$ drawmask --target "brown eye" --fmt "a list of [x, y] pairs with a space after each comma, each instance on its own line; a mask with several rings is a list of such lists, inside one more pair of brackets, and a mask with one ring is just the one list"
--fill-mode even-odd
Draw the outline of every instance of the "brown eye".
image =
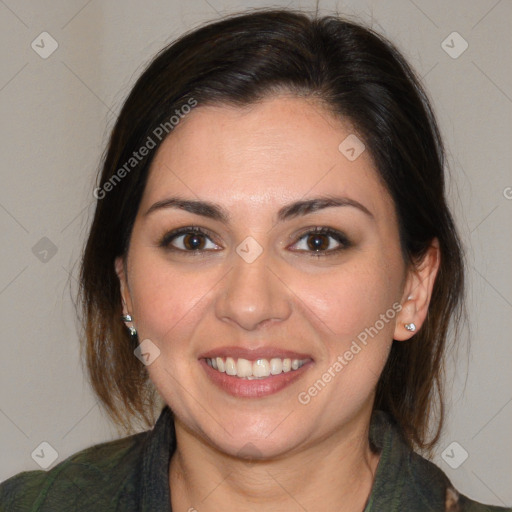
[[312, 250], [324, 250], [328, 249], [330, 244], [329, 237], [324, 234], [318, 234], [314, 233], [316, 234], [311, 234], [307, 236], [307, 243], [308, 247]]
[[302, 234], [295, 250], [302, 252], [302, 251], [310, 253], [311, 256], [326, 256], [335, 254], [345, 249], [349, 248], [352, 244], [344, 234], [336, 230], [329, 228], [319, 227]]
[[203, 235], [194, 233], [190, 233], [183, 236], [183, 244], [186, 249], [195, 250], [199, 250], [203, 249], [204, 245], [204, 239]]
[[166, 234], [159, 243], [159, 246], [175, 251], [187, 252], [191, 253], [218, 249], [218, 246], [212, 242], [208, 234], [200, 228], [194, 227], [187, 227], [178, 229]]

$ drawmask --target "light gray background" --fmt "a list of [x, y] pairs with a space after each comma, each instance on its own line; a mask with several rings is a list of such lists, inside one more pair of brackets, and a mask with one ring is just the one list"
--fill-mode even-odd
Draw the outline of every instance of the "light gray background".
[[[94, 208], [93, 181], [107, 137], [119, 108], [145, 63], [166, 43], [201, 22], [247, 7], [284, 6], [315, 10], [316, 2], [262, 2], [215, 0], [168, 1], [0, 0], [0, 41], [3, 62], [0, 70], [1, 150], [0, 224], [1, 228], [0, 307], [2, 338], [0, 377], [0, 481], [22, 470], [40, 469], [30, 454], [45, 440], [59, 453], [53, 466], [81, 448], [118, 437], [98, 406], [82, 372], [74, 311], [70, 294], [76, 291], [77, 262]], [[512, 218], [511, 125], [512, 99], [512, 3], [508, 0], [450, 1], [376, 1], [320, 2], [320, 13], [338, 12], [361, 19], [395, 42], [422, 76], [432, 98], [448, 148], [451, 203], [467, 249], [470, 282], [469, 299], [471, 352], [462, 350], [448, 358], [449, 417], [434, 460], [462, 492], [481, 502], [512, 505], [512, 348], [511, 223]], [[470, 44], [467, 50], [455, 60], [444, 51], [441, 43], [455, 30]], [[466, 461], [454, 470], [440, 456], [454, 440], [470, 454]], [[45, 60], [30, 47], [44, 30], [58, 42], [58, 49]], [[47, 237], [57, 248], [56, 254], [41, 252], [48, 244]], [[456, 446], [451, 459], [460, 458], [463, 452]], [[460, 49], [461, 40], [445, 43]], [[467, 331], [460, 341], [464, 345], [469, 337]]]

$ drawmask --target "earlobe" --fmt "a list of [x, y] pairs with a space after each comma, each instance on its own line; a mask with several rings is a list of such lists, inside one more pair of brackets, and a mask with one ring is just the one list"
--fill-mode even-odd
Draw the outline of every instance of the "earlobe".
[[400, 341], [404, 341], [409, 339], [419, 331], [427, 316], [429, 306], [435, 281], [439, 267], [441, 257], [438, 238], [434, 238], [421, 261], [409, 270], [403, 295], [406, 299], [398, 316], [394, 334], [394, 339]]
[[[393, 338], [398, 341], [404, 341], [410, 339], [418, 329], [417, 314], [416, 303], [413, 295], [409, 295], [406, 300], [402, 305], [402, 309], [398, 315]], [[414, 324], [414, 330], [412, 330], [411, 324]]]

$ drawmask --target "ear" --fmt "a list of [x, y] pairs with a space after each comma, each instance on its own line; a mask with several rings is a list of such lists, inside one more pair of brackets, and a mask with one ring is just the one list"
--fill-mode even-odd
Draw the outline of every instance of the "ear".
[[121, 256], [115, 259], [115, 270], [120, 282], [120, 291], [122, 299], [123, 315], [127, 315], [132, 313], [132, 304], [128, 286], [126, 273], [125, 262], [124, 258]]
[[[439, 268], [440, 260], [441, 256], [438, 239], [434, 238], [421, 261], [411, 267], [408, 271], [402, 299], [402, 308], [397, 317], [397, 322], [395, 326], [394, 339], [400, 341], [404, 341], [410, 339], [414, 334], [418, 332], [427, 317], [428, 309], [436, 276]], [[415, 333], [405, 329], [405, 324], [414, 323], [416, 327]]]

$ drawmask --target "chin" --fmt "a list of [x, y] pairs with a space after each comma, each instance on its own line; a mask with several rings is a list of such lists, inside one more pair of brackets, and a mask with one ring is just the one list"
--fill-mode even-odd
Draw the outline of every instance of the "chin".
[[[283, 421], [286, 415], [276, 420], [274, 415], [265, 416], [259, 415], [251, 415], [246, 413], [240, 418], [226, 418], [221, 427], [210, 420], [212, 418], [205, 418], [204, 429], [198, 424], [202, 436], [206, 437], [208, 443], [214, 445], [219, 451], [236, 458], [259, 460], [276, 458], [288, 452], [308, 438], [305, 432], [301, 432], [300, 425], [293, 422], [291, 417]], [[305, 425], [302, 423], [302, 430]]]

